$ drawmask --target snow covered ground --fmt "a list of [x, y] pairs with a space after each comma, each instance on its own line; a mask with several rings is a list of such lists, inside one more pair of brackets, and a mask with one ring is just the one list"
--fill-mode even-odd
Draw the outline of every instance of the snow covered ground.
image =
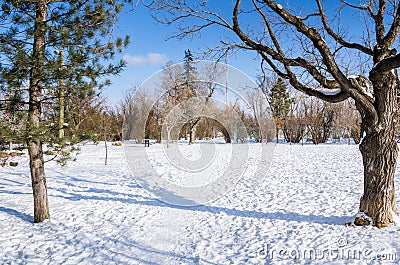
[[[363, 186], [361, 157], [357, 145], [291, 145], [281, 144], [276, 147], [272, 163], [265, 179], [254, 187], [250, 175], [257, 163], [247, 164], [245, 174], [236, 185], [216, 200], [199, 206], [179, 206], [165, 203], [159, 200], [138, 185], [131, 173], [126, 162], [123, 148], [109, 145], [109, 164], [104, 166], [104, 145], [84, 145], [77, 161], [62, 167], [53, 162], [46, 164], [51, 221], [33, 225], [33, 205], [27, 156], [16, 158], [21, 164], [15, 168], [0, 168], [0, 264], [233, 264], [400, 264], [400, 227], [393, 226], [382, 230], [371, 227], [348, 227], [344, 225], [356, 214]], [[162, 150], [156, 143], [148, 149], [155, 164], [159, 158], [158, 170], [168, 173], [163, 177], [170, 181], [182, 181], [182, 174], [162, 169], [166, 162], [155, 154]], [[399, 197], [399, 168], [396, 177], [397, 198]], [[177, 150], [192, 148], [199, 146], [180, 146]], [[193, 161], [199, 154], [197, 148], [193, 153]], [[196, 185], [205, 184], [199, 180]]]

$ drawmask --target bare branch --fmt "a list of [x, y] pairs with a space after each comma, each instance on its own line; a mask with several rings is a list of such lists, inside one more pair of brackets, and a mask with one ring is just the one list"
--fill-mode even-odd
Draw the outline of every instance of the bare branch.
[[400, 67], [400, 54], [398, 54], [384, 59], [377, 64], [372, 71], [377, 72], [387, 72]]
[[262, 13], [262, 16], [266, 24], [271, 38], [278, 51], [275, 51], [271, 48], [267, 46], [257, 43], [252, 40], [241, 30], [238, 19], [238, 12], [241, 0], [238, 0], [235, 6], [232, 18], [233, 20], [233, 29], [239, 37], [246, 45], [259, 52], [266, 62], [271, 65], [270, 60], [266, 55], [267, 54], [273, 58], [271, 59], [281, 62], [284, 66], [287, 72], [291, 72], [289, 68], [291, 66], [297, 66], [301, 67], [305, 69], [323, 86], [327, 88], [333, 88], [335, 87], [330, 87], [325, 76], [318, 71], [313, 64], [302, 58], [288, 58], [284, 55], [277, 39], [274, 33], [268, 20], [261, 10], [258, 7], [258, 12]]
[[[319, 90], [306, 86], [299, 81], [294, 73], [288, 68], [285, 69], [289, 72], [284, 74], [267, 56], [263, 56], [263, 60], [268, 63], [268, 64], [274, 71], [276, 73], [281, 77], [288, 80], [291, 85], [298, 90], [310, 96], [313, 96], [331, 103], [335, 103], [343, 101], [349, 98], [349, 94], [343, 90], [337, 90], [333, 93], [327, 93], [323, 89]], [[329, 87], [331, 89], [336, 85], [337, 87], [337, 83], [331, 81], [325, 80], [325, 87]]]
[[400, 5], [398, 5], [394, 19], [392, 24], [388, 32], [382, 41], [383, 45], [388, 48], [395, 42], [396, 38], [399, 33], [400, 25]]
[[329, 25], [327, 21], [326, 15], [322, 5], [321, 0], [316, 0], [320, 14], [321, 20], [325, 29], [329, 35], [339, 43], [345, 47], [349, 48], [353, 48], [372, 56], [373, 54], [373, 50], [357, 43], [351, 43], [346, 41], [339, 35], [334, 32]]
[[170, 38], [182, 38], [194, 33], [199, 32], [203, 29], [213, 25], [218, 25], [225, 28], [232, 29], [231, 25], [229, 24], [227, 20], [217, 13], [205, 10], [197, 9], [191, 6], [186, 2], [180, 2], [176, 5], [166, 3], [164, 4], [153, 1], [149, 4], [142, 3], [151, 10], [156, 11], [164, 9], [170, 12], [176, 12], [180, 15], [173, 16], [172, 19], [167, 18], [164, 20], [158, 16], [152, 16], [158, 23], [169, 25], [188, 18], [195, 18], [201, 21], [205, 21], [206, 23], [198, 25], [199, 24], [195, 24], [190, 27], [179, 27], [179, 32]]
[[352, 8], [364, 11], [369, 11], [369, 8], [367, 7], [354, 5], [344, 0], [341, 0], [342, 3]]
[[[368, 98], [355, 87], [353, 85], [340, 70], [336, 63], [335, 59], [331, 53], [329, 48], [325, 41], [318, 32], [315, 28], [309, 27], [303, 23], [301, 19], [288, 13], [280, 4], [276, 4], [273, 0], [264, 0], [263, 2], [265, 3], [283, 19], [288, 23], [292, 25], [300, 32], [312, 42], [314, 46], [319, 52], [322, 58], [323, 63], [326, 65], [328, 71], [339, 84], [341, 89], [350, 94], [350, 96], [360, 104], [363, 108], [367, 110], [369, 115], [372, 115], [370, 120], [376, 122], [378, 119], [376, 111], [374, 107], [369, 98]], [[239, 0], [236, 2], [240, 4]], [[317, 81], [321, 82], [317, 78]]]
[[377, 44], [379, 45], [383, 45], [383, 43], [382, 42], [385, 34], [384, 15], [386, 7], [386, 1], [384, 0], [379, 0], [379, 7], [378, 11], [376, 15], [375, 21], [376, 35]]
[[367, 11], [372, 19], [376, 21], [377, 19], [377, 14], [375, 14], [372, 8], [372, 1], [374, 0], [369, 0], [369, 3], [365, 6], [360, 6], [354, 5], [344, 0], [341, 0], [342, 3], [349, 7], [360, 10], [365, 11]]

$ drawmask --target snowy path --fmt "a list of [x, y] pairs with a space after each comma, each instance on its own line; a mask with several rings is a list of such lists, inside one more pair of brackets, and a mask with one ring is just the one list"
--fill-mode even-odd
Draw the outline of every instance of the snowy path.
[[[21, 166], [14, 168], [0, 168], [0, 252], [0, 264], [317, 264], [398, 264], [400, 260], [400, 227], [391, 227], [381, 230], [371, 227], [356, 228], [343, 226], [356, 212], [362, 189], [362, 165], [357, 146], [338, 145], [302, 146], [278, 145], [268, 175], [263, 183], [255, 191], [245, 178], [220, 199], [204, 206], [183, 207], [166, 204], [153, 198], [135, 182], [125, 162], [123, 148], [110, 146], [109, 165], [104, 166], [104, 146], [85, 145], [77, 161], [63, 168], [51, 162], [47, 165], [47, 171], [51, 221], [40, 224], [32, 224], [33, 203], [26, 157], [19, 158]], [[396, 178], [396, 189], [399, 196], [399, 169]], [[383, 262], [383, 258], [397, 259]], [[301, 256], [311, 253], [311, 258]], [[393, 256], [377, 256], [381, 254], [390, 254]]]

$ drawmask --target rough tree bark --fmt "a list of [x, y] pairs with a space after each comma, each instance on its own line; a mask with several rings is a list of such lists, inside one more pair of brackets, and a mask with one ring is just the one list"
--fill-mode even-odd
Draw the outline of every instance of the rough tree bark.
[[196, 130], [195, 126], [193, 126], [190, 128], [189, 137], [189, 145], [191, 145], [195, 143], [195, 133], [196, 131], [195, 128]]
[[191, 145], [195, 143], [196, 131], [196, 127], [199, 122], [200, 122], [201, 118], [196, 118], [196, 119], [189, 122], [189, 145]]
[[224, 137], [225, 142], [227, 143], [231, 143], [231, 138], [229, 133], [227, 129], [223, 126], [222, 125], [220, 129]]
[[28, 128], [33, 132], [34, 136], [28, 140], [28, 150], [30, 158], [30, 169], [34, 202], [34, 223], [40, 222], [50, 218], [48, 203], [46, 180], [44, 168], [44, 161], [42, 147], [42, 143], [37, 134], [40, 124], [40, 120], [42, 112], [41, 107], [42, 82], [45, 53], [45, 26], [47, 6], [46, 5], [46, 1], [38, 1], [36, 4], [36, 15], [34, 39], [33, 52], [32, 58], [33, 64], [30, 74], [29, 95], [29, 117]]
[[[396, 206], [395, 197], [394, 176], [397, 162], [398, 152], [398, 148], [395, 131], [395, 118], [397, 107], [397, 76], [392, 71], [387, 73], [371, 74], [370, 79], [374, 84], [375, 89], [375, 106], [378, 111], [379, 117], [378, 124], [371, 130], [366, 129], [366, 134], [360, 146], [360, 150], [363, 158], [364, 170], [364, 193], [360, 200], [360, 211], [371, 217], [376, 227], [384, 227], [394, 222], [394, 218], [393, 214], [397, 215], [398, 213]], [[363, 127], [367, 129], [368, 120], [363, 119]]]

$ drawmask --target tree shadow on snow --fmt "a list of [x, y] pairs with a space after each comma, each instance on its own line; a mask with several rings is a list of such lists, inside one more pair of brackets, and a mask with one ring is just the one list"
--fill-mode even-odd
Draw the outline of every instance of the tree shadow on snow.
[[23, 220], [24, 221], [32, 223], [34, 219], [31, 215], [23, 213], [13, 209], [0, 206], [0, 212], [4, 212], [10, 215], [12, 215]]
[[[215, 263], [207, 260], [196, 255], [195, 256], [180, 254], [170, 251], [161, 250], [157, 249], [150, 245], [143, 245], [133, 240], [132, 240], [130, 236], [123, 236], [118, 238], [118, 243], [124, 246], [131, 251], [131, 254], [124, 253], [116, 250], [110, 250], [113, 254], [113, 261], [115, 261], [123, 263], [123, 260], [119, 260], [120, 257], [131, 260], [135, 260], [141, 264], [157, 265], [170, 264], [191, 264], [196, 265], [200, 264], [217, 265], [223, 265], [220, 263]], [[114, 238], [105, 237], [104, 240], [107, 241], [115, 241]]]
[[[262, 212], [254, 210], [245, 210], [233, 209], [215, 206], [201, 205], [193, 206], [183, 206], [171, 204], [162, 201], [155, 198], [134, 194], [125, 193], [104, 189], [97, 189], [91, 188], [87, 190], [82, 190], [82, 193], [76, 191], [72, 191], [62, 188], [50, 188], [62, 193], [64, 195], [48, 195], [74, 201], [85, 200], [113, 201], [147, 206], [162, 207], [182, 210], [187, 211], [193, 211], [206, 212], [214, 214], [225, 214], [229, 216], [233, 216], [247, 218], [267, 219], [274, 220], [301, 222], [334, 225], [344, 225], [352, 216], [328, 216], [309, 214], [303, 214], [292, 212]], [[170, 196], [180, 200], [190, 205], [190, 201], [184, 198], [180, 198], [174, 194], [170, 194]], [[169, 191], [162, 190], [164, 191], [158, 191], [164, 195]], [[191, 202], [192, 205], [196, 205], [198, 203]]]

